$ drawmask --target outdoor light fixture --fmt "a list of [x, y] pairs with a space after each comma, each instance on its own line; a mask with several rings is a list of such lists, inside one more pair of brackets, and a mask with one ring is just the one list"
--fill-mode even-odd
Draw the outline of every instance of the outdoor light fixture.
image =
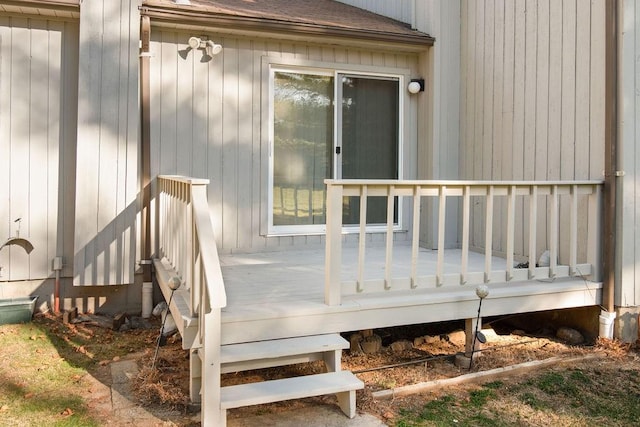
[[412, 79], [410, 83], [408, 85], [407, 90], [412, 94], [416, 94], [420, 92], [423, 92], [425, 88], [425, 83], [424, 79]]
[[484, 334], [479, 330], [480, 318], [482, 302], [489, 294], [489, 288], [485, 285], [479, 285], [476, 289], [475, 293], [476, 293], [480, 300], [478, 308], [475, 331], [473, 338], [471, 352], [471, 358], [469, 364], [469, 370], [473, 369], [472, 368], [475, 351], [476, 341], [478, 341], [483, 344], [486, 343], [486, 338]]
[[222, 46], [219, 44], [217, 44], [211, 40], [203, 40], [198, 37], [189, 37], [188, 44], [191, 49], [205, 49], [207, 54], [211, 57], [218, 54], [222, 51]]

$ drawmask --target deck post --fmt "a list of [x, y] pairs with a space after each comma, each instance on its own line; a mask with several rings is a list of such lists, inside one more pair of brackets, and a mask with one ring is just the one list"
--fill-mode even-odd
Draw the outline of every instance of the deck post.
[[481, 344], [477, 339], [475, 342], [475, 349], [474, 346], [474, 336], [476, 330], [480, 331], [482, 328], [482, 319], [479, 317], [475, 318], [471, 318], [465, 319], [465, 356], [470, 357], [475, 356], [473, 357], [477, 357], [476, 352], [481, 349]]
[[202, 366], [202, 384], [201, 399], [202, 403], [201, 412], [201, 420], [203, 426], [222, 426], [226, 425], [226, 411], [221, 409], [221, 369], [220, 365], [221, 325], [221, 308], [212, 307], [211, 312], [200, 316], [200, 318], [204, 323], [204, 327], [202, 333], [204, 338], [202, 343], [204, 347]]
[[600, 185], [593, 185], [593, 192], [589, 197], [588, 228], [588, 254], [587, 252], [588, 261], [591, 265], [591, 280], [595, 282], [599, 282], [603, 280], [602, 275], [602, 201], [602, 193]]
[[342, 252], [342, 206], [343, 190], [342, 186], [327, 179], [327, 200], [325, 258], [325, 304], [330, 305], [340, 305], [341, 301], [341, 274]]

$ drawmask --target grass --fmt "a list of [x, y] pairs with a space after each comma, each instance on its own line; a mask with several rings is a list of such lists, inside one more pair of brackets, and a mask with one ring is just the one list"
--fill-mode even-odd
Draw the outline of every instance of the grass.
[[[115, 333], [109, 330], [100, 330], [97, 334], [90, 328], [64, 326], [59, 320], [51, 318], [40, 318], [25, 324], [0, 326], [0, 352], [5, 355], [0, 362], [0, 425], [23, 426], [103, 426], [102, 417], [86, 403], [92, 392], [86, 380], [87, 373], [95, 373], [113, 359], [124, 356], [132, 350], [133, 342], [124, 334]], [[136, 341], [141, 338], [132, 336]]]
[[20, 325], [8, 325], [0, 326], [0, 348], [13, 356], [0, 363], [0, 415], [4, 425], [27, 426], [40, 424], [58, 426], [99, 426], [98, 420], [93, 419], [86, 406], [81, 391], [68, 386], [68, 382], [77, 382], [85, 373], [84, 366], [77, 366], [58, 352], [54, 341], [40, 325], [31, 323]]
[[422, 406], [402, 410], [395, 423], [395, 427], [436, 426], [454, 426], [567, 425], [585, 426], [596, 425], [621, 426], [638, 425], [640, 417], [640, 367], [637, 362], [626, 368], [617, 368], [614, 360], [606, 371], [591, 366], [552, 370], [535, 374], [524, 380], [507, 383], [495, 382], [456, 391], [425, 402]]

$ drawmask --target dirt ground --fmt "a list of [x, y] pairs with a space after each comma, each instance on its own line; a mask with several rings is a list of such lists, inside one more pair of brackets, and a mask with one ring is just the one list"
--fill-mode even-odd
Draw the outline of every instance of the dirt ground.
[[[165, 345], [159, 348], [154, 370], [150, 369], [154, 359], [159, 322], [155, 320], [146, 328], [115, 332], [101, 325], [91, 322], [63, 327], [59, 318], [43, 318], [38, 321], [52, 333], [62, 336], [70, 343], [75, 335], [86, 337], [86, 343], [74, 349], [76, 353], [93, 352], [96, 359], [89, 369], [91, 375], [103, 384], [110, 385], [110, 365], [114, 360], [135, 360], [140, 370], [139, 376], [132, 380], [135, 398], [141, 406], [165, 421], [163, 425], [198, 426], [197, 408], [190, 407], [188, 395], [189, 377], [188, 352], [182, 349], [178, 334], [170, 337]], [[371, 414], [392, 425], [402, 409], [417, 407], [428, 398], [437, 397], [437, 392], [387, 400], [373, 399], [372, 392], [433, 380], [455, 377], [471, 372], [453, 364], [454, 356], [464, 350], [464, 333], [453, 324], [419, 326], [373, 331], [382, 338], [382, 350], [376, 354], [352, 354], [348, 351], [343, 352], [343, 369], [350, 370], [365, 382], [365, 389], [357, 394], [358, 412]], [[613, 371], [628, 363], [638, 370], [639, 360], [635, 345], [622, 345], [614, 341], [577, 345], [569, 345], [552, 336], [534, 336], [508, 328], [484, 329], [487, 341], [471, 370], [476, 372], [559, 356], [566, 357], [601, 355], [605, 357], [598, 359], [598, 369]], [[223, 375], [223, 385], [229, 385], [320, 372], [324, 369], [321, 362]], [[308, 407], [312, 405], [335, 405], [335, 396], [320, 397], [231, 410], [227, 415], [232, 419]], [[101, 399], [90, 399], [86, 402], [89, 410], [99, 412], [106, 425], [124, 425], [115, 413], [106, 414]], [[465, 385], [447, 387], [446, 392], [452, 394], [465, 389]], [[119, 348], [123, 356], [113, 356], [107, 351]], [[100, 350], [90, 343], [100, 343]], [[505, 381], [518, 381], [515, 377]]]
[[[487, 340], [471, 369], [458, 367], [454, 363], [454, 356], [464, 351], [465, 334], [452, 324], [435, 326], [430, 325], [374, 331], [382, 340], [382, 350], [376, 354], [352, 354], [348, 351], [343, 352], [343, 369], [353, 371], [365, 384], [365, 389], [357, 394], [357, 411], [371, 414], [391, 425], [402, 409], [419, 406], [425, 399], [425, 395], [415, 395], [389, 400], [373, 399], [372, 392], [440, 379], [451, 378], [466, 374], [556, 357], [602, 356], [598, 361], [599, 370], [618, 370], [627, 363], [638, 369], [638, 357], [634, 346], [607, 341], [577, 345], [570, 345], [552, 336], [534, 336], [515, 329], [500, 330], [499, 334], [491, 328], [483, 330]], [[179, 341], [175, 339], [165, 347], [161, 347], [159, 361], [160, 373], [138, 390], [138, 395], [146, 406], [157, 404], [160, 397], [168, 395], [162, 388], [170, 388], [172, 397], [182, 394], [183, 400], [176, 403], [179, 408], [186, 400], [188, 380], [188, 366], [185, 352], [179, 348]], [[323, 372], [323, 362], [312, 363], [223, 375], [223, 385], [229, 385]], [[335, 399], [332, 395], [231, 410], [228, 414], [230, 419], [241, 418], [282, 411], [289, 411], [311, 405], [335, 405]], [[446, 393], [453, 394], [464, 391], [467, 385], [446, 387]], [[430, 398], [437, 397], [438, 393], [430, 392]], [[585, 364], [595, 365], [592, 360]]]

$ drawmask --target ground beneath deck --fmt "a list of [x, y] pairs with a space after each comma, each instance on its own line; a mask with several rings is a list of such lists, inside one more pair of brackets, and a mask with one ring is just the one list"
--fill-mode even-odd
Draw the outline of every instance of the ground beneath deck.
[[[378, 425], [371, 422], [380, 422], [384, 425], [395, 425], [402, 411], [422, 405], [426, 401], [448, 394], [464, 396], [475, 384], [444, 387], [437, 391], [387, 400], [373, 399], [372, 392], [428, 381], [457, 377], [470, 372], [453, 364], [452, 356], [464, 350], [464, 334], [456, 327], [455, 322], [439, 325], [419, 325], [402, 328], [394, 328], [374, 331], [382, 337], [383, 349], [377, 354], [350, 354], [345, 350], [343, 357], [343, 368], [353, 371], [365, 384], [365, 390], [358, 393], [357, 400], [358, 413], [362, 416], [376, 418], [364, 418], [365, 424], [357, 420], [352, 424], [338, 411], [334, 396], [326, 396], [237, 409], [228, 412], [229, 425], [235, 427], [250, 427], [267, 425], [280, 426], [295, 426], [300, 417], [305, 418], [308, 426], [331, 426], [330, 418], [337, 417], [341, 422], [335, 425]], [[554, 337], [551, 329], [541, 329], [529, 334], [517, 329], [495, 331], [490, 328], [485, 330], [488, 341], [472, 371], [476, 372], [555, 357], [585, 357], [585, 363], [576, 364], [592, 371], [595, 376], [612, 374], [612, 379], [621, 368], [640, 372], [640, 360], [634, 351], [630, 356], [627, 347], [616, 344], [608, 347], [588, 345], [570, 345]], [[323, 366], [321, 362], [223, 375], [223, 385], [229, 385], [322, 372]], [[178, 389], [186, 390], [187, 382], [184, 354], [176, 340], [160, 350], [160, 360], [163, 371], [158, 379], [162, 384], [171, 384]], [[552, 419], [543, 420], [537, 425], [554, 424]], [[523, 378], [516, 376], [503, 382], [518, 381]], [[595, 361], [587, 358], [594, 355], [603, 356]], [[413, 361], [421, 361], [403, 366], [393, 366]], [[283, 420], [289, 420], [291, 424], [283, 424]], [[559, 365], [557, 369], [567, 369]]]

